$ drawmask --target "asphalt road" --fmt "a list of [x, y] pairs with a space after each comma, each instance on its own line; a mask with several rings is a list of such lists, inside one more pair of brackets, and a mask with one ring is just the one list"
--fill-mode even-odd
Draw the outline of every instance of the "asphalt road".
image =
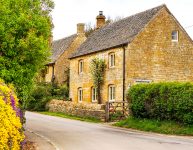
[[162, 135], [154, 134], [139, 132], [131, 131], [124, 129], [115, 128], [104, 124], [99, 124], [89, 123], [67, 119], [38, 114], [30, 112], [26, 112], [27, 121], [26, 128], [45, 138], [51, 142], [55, 147], [55, 149], [60, 150], [193, 150], [193, 138], [189, 137], [179, 137]]

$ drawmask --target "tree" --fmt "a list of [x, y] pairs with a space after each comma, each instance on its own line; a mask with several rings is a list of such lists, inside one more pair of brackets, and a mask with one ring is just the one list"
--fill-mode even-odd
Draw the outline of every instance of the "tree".
[[33, 80], [37, 72], [43, 67], [46, 62], [50, 52], [50, 42], [52, 26], [50, 13], [54, 6], [53, 2], [50, 0], [1, 0], [0, 3], [0, 51], [0, 78], [4, 79], [6, 83], [13, 83], [20, 99], [23, 103], [24, 108], [25, 106], [31, 89], [33, 84]]
[[[87, 23], [86, 25], [86, 29], [85, 33], [86, 37], [89, 37], [93, 32], [97, 30], [96, 28], [97, 27], [90, 24], [92, 23]], [[109, 16], [108, 17], [105, 22], [106, 25], [111, 24], [120, 20], [124, 18], [120, 16], [118, 16], [113, 19]]]
[[101, 89], [104, 79], [104, 72], [106, 67], [105, 62], [103, 59], [95, 58], [93, 59], [92, 60], [90, 66], [90, 68], [94, 84], [94, 86], [97, 90], [98, 102], [100, 104], [102, 103], [101, 96]]

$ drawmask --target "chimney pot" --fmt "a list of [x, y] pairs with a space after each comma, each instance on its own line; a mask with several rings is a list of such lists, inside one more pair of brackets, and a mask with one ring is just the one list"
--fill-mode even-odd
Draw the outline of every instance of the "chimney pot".
[[99, 15], [103, 15], [103, 11], [99, 11]]

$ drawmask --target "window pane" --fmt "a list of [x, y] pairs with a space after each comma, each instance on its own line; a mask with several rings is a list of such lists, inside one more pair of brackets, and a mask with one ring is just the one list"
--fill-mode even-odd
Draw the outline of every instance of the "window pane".
[[114, 66], [114, 58], [115, 58], [113, 53], [112, 55], [111, 53], [111, 66]]
[[115, 87], [116, 86], [113, 85], [109, 86], [109, 100], [112, 101], [110, 100], [115, 100]]
[[172, 31], [172, 40], [173, 40], [177, 41], [178, 39], [178, 31]]
[[97, 89], [95, 87], [95, 91], [96, 97], [95, 97], [97, 101], [98, 98], [97, 93]]
[[94, 100], [96, 100], [96, 88], [94, 88]]
[[111, 86], [111, 101], [113, 98], [113, 88]]
[[79, 88], [78, 91], [78, 100], [81, 101], [82, 101], [83, 97], [83, 92], [82, 88]]
[[92, 88], [92, 99], [94, 102], [95, 98], [95, 90], [96, 89]]
[[94, 96], [93, 91], [94, 93], [94, 88], [92, 88], [92, 100], [94, 100]]
[[113, 87], [113, 98], [111, 99], [115, 100], [115, 87]]
[[92, 90], [92, 101], [96, 101], [97, 99], [97, 92], [96, 88], [93, 87]]
[[82, 72], [82, 62], [80, 62], [80, 72]]
[[113, 66], [113, 55], [111, 55], [111, 66]]
[[83, 72], [83, 61], [81, 61], [83, 60], [79, 61], [79, 73]]
[[114, 54], [110, 54], [109, 57], [109, 65], [110, 67], [115, 66], [115, 54], [113, 53]]

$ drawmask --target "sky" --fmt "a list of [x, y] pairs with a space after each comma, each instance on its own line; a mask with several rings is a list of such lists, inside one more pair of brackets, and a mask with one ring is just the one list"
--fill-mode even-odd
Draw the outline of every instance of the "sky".
[[109, 17], [113, 19], [117, 17], [127, 17], [136, 13], [158, 6], [162, 4], [166, 4], [169, 9], [185, 29], [193, 40], [193, 0], [53, 0], [55, 4], [55, 7], [51, 14], [52, 16], [54, 26], [53, 33], [53, 39], [55, 40], [63, 38], [71, 35], [76, 33], [77, 27], [77, 23], [82, 23], [94, 25], [96, 24], [96, 16], [100, 13], [98, 12], [102, 10], [107, 19]]

